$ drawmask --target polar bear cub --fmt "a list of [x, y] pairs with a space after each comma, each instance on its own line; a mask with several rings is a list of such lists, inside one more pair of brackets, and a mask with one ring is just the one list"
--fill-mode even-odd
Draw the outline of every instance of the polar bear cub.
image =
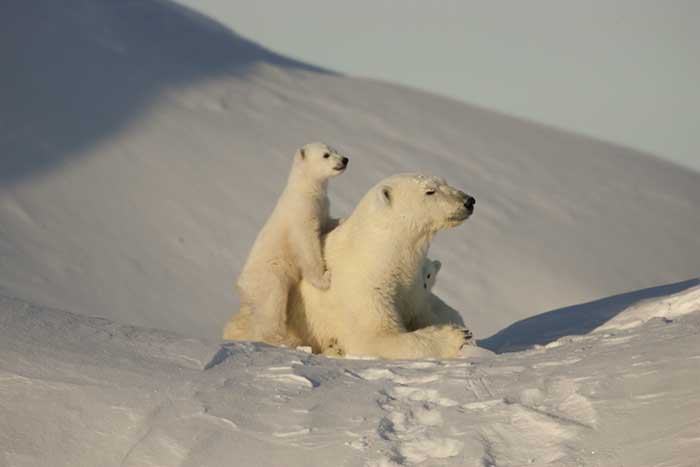
[[439, 260], [432, 260], [428, 258], [425, 258], [422, 268], [422, 280], [423, 290], [431, 291], [436, 281], [437, 275], [440, 270], [442, 265]]
[[[442, 265], [439, 260], [432, 260], [426, 257], [422, 263], [419, 287], [414, 288], [414, 304], [413, 311], [405, 314], [406, 325], [407, 329], [419, 329], [430, 325], [445, 324], [458, 326], [464, 328], [464, 322], [460, 314], [432, 292]], [[465, 337], [467, 340], [467, 344], [473, 344], [471, 333], [465, 329]]]
[[322, 143], [311, 143], [303, 146], [294, 155], [292, 167], [287, 184], [270, 217], [258, 235], [237, 281], [240, 299], [241, 313], [250, 314], [252, 327], [246, 336], [231, 335], [230, 331], [224, 330], [224, 338], [241, 338], [281, 344], [285, 342], [288, 297], [290, 288], [304, 279], [320, 290], [328, 289], [331, 279], [322, 254], [321, 235], [334, 228], [338, 221], [330, 218], [327, 185], [329, 179], [344, 172], [349, 160], [330, 147]]

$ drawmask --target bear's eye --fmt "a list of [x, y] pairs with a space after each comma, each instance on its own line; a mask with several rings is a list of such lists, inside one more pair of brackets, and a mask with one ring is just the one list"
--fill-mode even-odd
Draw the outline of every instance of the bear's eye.
[[424, 193], [427, 195], [431, 195], [435, 194], [436, 190], [432, 189], [430, 190], [428, 190]]
[[429, 274], [431, 273], [427, 274], [427, 278], [430, 279], [431, 278], [431, 274]]
[[326, 158], [326, 159], [330, 157], [330, 154], [328, 153], [324, 153], [323, 157]]

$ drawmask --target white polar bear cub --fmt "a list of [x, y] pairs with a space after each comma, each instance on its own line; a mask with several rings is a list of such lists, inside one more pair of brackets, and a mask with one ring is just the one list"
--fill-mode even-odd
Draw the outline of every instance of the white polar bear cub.
[[330, 286], [330, 274], [326, 269], [322, 253], [321, 235], [337, 225], [337, 221], [330, 218], [327, 191], [327, 180], [344, 172], [349, 160], [324, 143], [309, 143], [296, 152], [287, 184], [270, 217], [258, 235], [237, 281], [240, 299], [241, 313], [252, 315], [252, 329], [243, 335], [228, 326], [224, 331], [224, 339], [241, 339], [260, 340], [272, 343], [283, 343], [286, 335], [287, 305], [290, 288], [298, 284], [302, 278], [317, 288], [325, 290]]
[[436, 281], [437, 275], [440, 270], [442, 265], [439, 260], [433, 260], [426, 258], [423, 264], [422, 270], [423, 286], [424, 290], [431, 291]]
[[[464, 322], [460, 314], [432, 292], [442, 265], [439, 260], [432, 260], [426, 257], [422, 265], [418, 284], [413, 289], [412, 306], [403, 307], [402, 313], [407, 329], [415, 330], [432, 325], [451, 325], [465, 327]], [[471, 332], [464, 333], [471, 338]], [[469, 340], [467, 344], [473, 344], [473, 340]]]

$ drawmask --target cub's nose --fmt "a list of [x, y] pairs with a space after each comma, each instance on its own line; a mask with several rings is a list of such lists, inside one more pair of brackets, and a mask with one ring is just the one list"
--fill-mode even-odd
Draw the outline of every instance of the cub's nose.
[[342, 157], [342, 161], [344, 165], [347, 165], [349, 161], [350, 160], [346, 157]]
[[472, 210], [473, 210], [476, 202], [475, 198], [471, 196], [467, 196], [466, 201], [465, 199], [464, 205], [467, 209]]

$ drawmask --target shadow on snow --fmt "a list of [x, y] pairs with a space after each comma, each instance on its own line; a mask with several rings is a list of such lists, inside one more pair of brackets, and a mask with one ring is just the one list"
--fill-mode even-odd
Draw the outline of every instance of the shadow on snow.
[[53, 0], [10, 0], [3, 5], [0, 23], [0, 56], [3, 60], [0, 81], [0, 188], [29, 176], [54, 168], [70, 158], [79, 157], [88, 148], [118, 130], [140, 113], [165, 89], [220, 75], [243, 77], [251, 66], [262, 62], [282, 67], [322, 72], [326, 71], [275, 54], [239, 36], [217, 22], [168, 0], [70, 0], [57, 2]]
[[544, 313], [518, 321], [488, 338], [478, 341], [479, 346], [498, 353], [518, 351], [537, 345], [545, 345], [567, 335], [582, 335], [590, 332], [614, 317], [628, 307], [642, 300], [673, 294], [694, 286], [700, 284], [700, 279], [693, 279], [682, 282], [654, 287], [621, 294], [586, 303], [566, 307]]

